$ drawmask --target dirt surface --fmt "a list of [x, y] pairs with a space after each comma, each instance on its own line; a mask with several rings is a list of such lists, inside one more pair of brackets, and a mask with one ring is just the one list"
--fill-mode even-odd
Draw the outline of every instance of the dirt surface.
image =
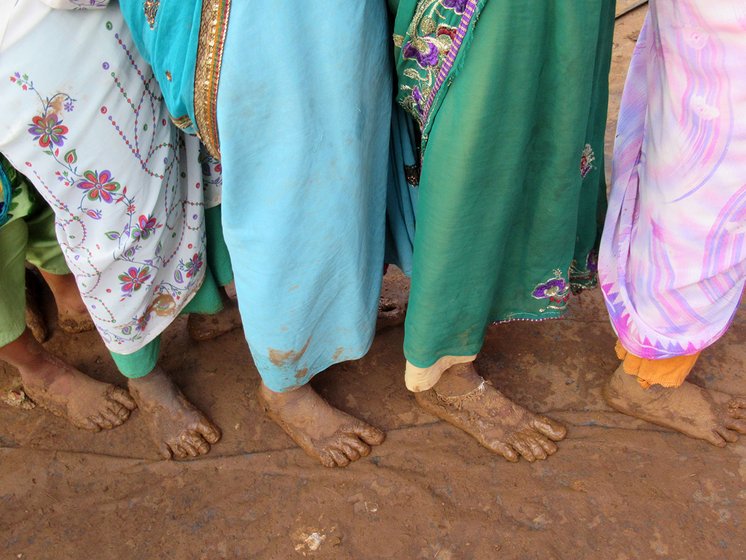
[[[510, 464], [484, 450], [464, 434], [418, 410], [403, 384], [402, 328], [393, 328], [379, 334], [369, 355], [359, 362], [342, 364], [317, 377], [313, 385], [336, 406], [388, 431], [388, 440], [369, 457], [344, 470], [324, 468], [305, 456], [262, 412], [254, 396], [259, 380], [240, 331], [200, 344], [189, 342], [184, 318], [176, 322], [164, 336], [162, 364], [189, 397], [222, 427], [224, 436], [205, 459], [181, 462], [160, 462], [137, 410], [126, 424], [110, 433], [88, 434], [42, 411], [0, 405], [0, 559], [265, 558], [528, 559], [739, 559], [746, 558], [746, 444], [742, 442], [722, 450], [614, 412], [601, 400], [600, 387], [617, 364], [613, 351], [614, 340], [598, 291], [574, 300], [568, 320], [502, 325], [491, 330], [478, 364], [483, 374], [512, 399], [568, 424], [570, 434], [556, 455], [546, 462]], [[727, 335], [701, 359], [692, 378], [696, 383], [734, 393], [745, 393], [746, 325], [741, 317]], [[47, 347], [96, 378], [125, 385], [96, 334], [62, 335], [56, 328]], [[621, 21], [616, 33], [610, 127], [613, 131], [626, 65], [644, 14], [639, 10]], [[392, 273], [385, 291], [392, 297], [405, 297], [406, 281]], [[18, 381], [10, 370], [0, 373], [0, 397]]]

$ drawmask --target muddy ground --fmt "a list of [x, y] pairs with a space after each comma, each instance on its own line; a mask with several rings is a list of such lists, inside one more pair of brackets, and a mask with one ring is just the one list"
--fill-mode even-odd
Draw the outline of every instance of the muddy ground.
[[[313, 384], [334, 404], [388, 431], [388, 440], [368, 458], [345, 470], [324, 469], [305, 456], [278, 427], [264, 417], [253, 396], [259, 381], [240, 331], [201, 345], [189, 342], [182, 318], [164, 336], [163, 363], [187, 395], [223, 428], [224, 438], [206, 458], [189, 462], [159, 462], [138, 412], [122, 427], [110, 433], [90, 434], [73, 428], [38, 409], [26, 411], [0, 405], [0, 558], [25, 559], [218, 559], [222, 558], [487, 559], [739, 559], [746, 558], [746, 441], [722, 450], [613, 412], [602, 401], [600, 387], [615, 366], [614, 341], [598, 291], [575, 300], [568, 320], [504, 325], [491, 330], [478, 364], [483, 374], [516, 401], [567, 423], [570, 431], [558, 454], [546, 462], [510, 464], [486, 452], [463, 433], [419, 411], [403, 385], [402, 328], [394, 328], [379, 335], [369, 355], [359, 362], [340, 365], [317, 377]], [[746, 321], [740, 317], [727, 336], [702, 358], [693, 376], [696, 383], [730, 392], [745, 393]], [[96, 333], [71, 336], [56, 333], [47, 347], [97, 378], [122, 383]], [[614, 124], [626, 66], [644, 14], [639, 10], [621, 20], [616, 31], [610, 129]], [[387, 288], [395, 297], [404, 297], [404, 281], [394, 277]], [[17, 381], [12, 371], [0, 372], [0, 391]]]

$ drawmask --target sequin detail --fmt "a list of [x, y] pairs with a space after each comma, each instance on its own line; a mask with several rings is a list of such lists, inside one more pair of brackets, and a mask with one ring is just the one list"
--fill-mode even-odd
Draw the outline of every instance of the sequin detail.
[[198, 51], [195, 72], [194, 94], [195, 116], [200, 137], [202, 141], [212, 156], [220, 159], [219, 139], [217, 125], [217, 98], [222, 60], [230, 10], [231, 0], [204, 0], [202, 6]]
[[160, 0], [145, 0], [143, 6], [145, 16], [151, 30], [155, 28], [155, 22], [157, 14], [159, 8]]

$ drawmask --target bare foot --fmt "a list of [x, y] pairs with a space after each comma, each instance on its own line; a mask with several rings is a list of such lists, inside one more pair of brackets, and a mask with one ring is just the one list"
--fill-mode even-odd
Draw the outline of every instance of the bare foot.
[[221, 436], [220, 429], [201, 412], [192, 405], [160, 367], [157, 367], [145, 377], [128, 380], [129, 390], [146, 419], [152, 436], [163, 459], [194, 457], [208, 453], [211, 445], [217, 443]]
[[0, 357], [18, 368], [23, 382], [24, 391], [33, 402], [56, 415], [66, 419], [79, 428], [95, 431], [117, 427], [126, 421], [136, 404], [127, 392], [116, 386], [94, 380], [46, 351], [33, 337], [28, 329], [20, 338], [1, 349]]
[[384, 432], [331, 406], [307, 384], [295, 390], [283, 393], [273, 392], [262, 383], [258, 392], [258, 396], [264, 407], [265, 412], [310, 456], [318, 460], [326, 467], [344, 467], [353, 462], [370, 454], [371, 447], [383, 443], [385, 436]]
[[189, 314], [187, 326], [190, 337], [195, 341], [204, 341], [216, 338], [233, 330], [242, 326], [238, 305], [232, 299], [225, 302], [224, 309], [218, 313], [213, 315], [193, 314]]
[[647, 389], [641, 387], [635, 376], [627, 374], [620, 365], [604, 388], [604, 397], [608, 404], [619, 412], [639, 418], [658, 425], [673, 429], [691, 437], [705, 440], [714, 445], [721, 447], [738, 440], [737, 433], [746, 434], [746, 397], [733, 397], [725, 393], [705, 389], [688, 382], [677, 388], [670, 388], [654, 385]]
[[58, 325], [65, 333], [74, 334], [94, 330], [94, 324], [82, 299], [72, 274], [58, 275], [40, 271], [51, 290], [54, 296], [58, 311]]
[[380, 331], [390, 327], [397, 326], [403, 324], [405, 320], [407, 307], [406, 303], [401, 304], [390, 298], [381, 296], [379, 300], [378, 313], [376, 331]]
[[536, 415], [509, 400], [476, 372], [473, 363], [455, 365], [447, 370], [435, 386], [427, 391], [415, 393], [415, 397], [419, 405], [428, 412], [463, 430], [488, 449], [503, 456], [508, 461], [517, 462], [520, 456], [529, 461], [544, 460], [558, 450], [554, 442], [562, 440], [566, 435], [566, 427], [545, 417]]

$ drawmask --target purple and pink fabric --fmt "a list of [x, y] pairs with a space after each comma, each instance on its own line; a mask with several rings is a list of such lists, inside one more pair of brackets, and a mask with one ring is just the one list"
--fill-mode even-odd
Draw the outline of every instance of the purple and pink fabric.
[[614, 328], [626, 350], [642, 358], [657, 359], [694, 354], [714, 343], [728, 328], [738, 307], [746, 278], [746, 3], [741, 0], [689, 0], [665, 1], [653, 0], [635, 51], [622, 100], [613, 165], [613, 180], [599, 263], [599, 275]]

